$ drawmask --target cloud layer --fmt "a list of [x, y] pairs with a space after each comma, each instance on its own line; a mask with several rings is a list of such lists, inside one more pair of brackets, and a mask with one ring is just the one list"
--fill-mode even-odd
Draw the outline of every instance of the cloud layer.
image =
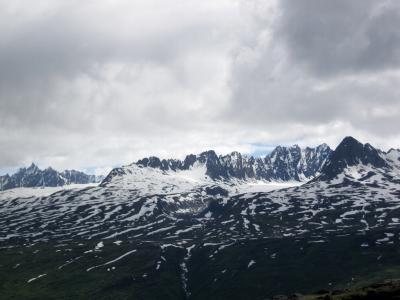
[[34, 6], [26, 1], [0, 1], [0, 168], [19, 166], [34, 161], [43, 166], [51, 165], [57, 168], [103, 168], [132, 161], [145, 155], [178, 156], [211, 148], [224, 152], [235, 150], [252, 152], [278, 144], [315, 144], [325, 141], [334, 146], [344, 135], [352, 134], [385, 148], [400, 146], [400, 137], [398, 133], [400, 108], [399, 93], [396, 88], [400, 81], [400, 32], [400, 5], [395, 1], [323, 1], [315, 0], [287, 1], [183, 1], [129, 0], [111, 1], [37, 1]]

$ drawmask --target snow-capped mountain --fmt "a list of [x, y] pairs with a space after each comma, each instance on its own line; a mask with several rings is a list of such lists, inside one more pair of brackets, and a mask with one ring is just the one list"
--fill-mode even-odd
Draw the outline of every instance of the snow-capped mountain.
[[[201, 168], [204, 172], [203, 177], [207, 177], [213, 180], [246, 180], [251, 179], [255, 180], [276, 181], [304, 181], [313, 178], [320, 170], [332, 151], [325, 143], [315, 148], [308, 148], [302, 149], [298, 146], [286, 147], [279, 146], [268, 155], [262, 158], [256, 158], [252, 156], [247, 156], [237, 152], [233, 152], [227, 155], [218, 155], [213, 151], [207, 151], [197, 155], [189, 154], [183, 161], [175, 159], [160, 159], [157, 157], [151, 157], [142, 159], [127, 167], [127, 171], [134, 166], [159, 169], [165, 172], [178, 172]], [[112, 176], [121, 174], [125, 172], [124, 167], [112, 171], [105, 182], [110, 181]]]
[[88, 175], [82, 172], [74, 170], [66, 170], [62, 172], [58, 172], [50, 167], [43, 170], [39, 169], [40, 168], [33, 163], [28, 167], [19, 169], [15, 174], [0, 176], [0, 190], [5, 190], [22, 187], [51, 187], [62, 186], [70, 184], [85, 184], [98, 182], [104, 178], [98, 178], [94, 175]]
[[106, 299], [121, 297], [147, 299], [264, 299], [276, 294], [286, 294], [313, 289], [339, 287], [356, 284], [373, 276], [383, 279], [388, 269], [392, 276], [400, 276], [400, 263], [398, 252], [400, 245], [400, 150], [384, 152], [347, 136], [333, 152], [323, 145], [314, 149], [287, 148], [279, 147], [265, 158], [257, 159], [234, 153], [221, 157], [210, 151], [197, 155], [189, 155], [183, 160], [162, 160], [152, 157], [124, 167], [114, 169], [100, 185], [79, 190], [61, 191], [46, 197], [11, 198], [0, 201], [0, 240], [4, 246], [0, 264], [8, 275], [5, 286], [26, 285], [38, 294], [50, 289], [52, 297], [65, 298], [50, 288], [84, 279], [85, 287], [68, 291], [68, 297], [98, 297]]

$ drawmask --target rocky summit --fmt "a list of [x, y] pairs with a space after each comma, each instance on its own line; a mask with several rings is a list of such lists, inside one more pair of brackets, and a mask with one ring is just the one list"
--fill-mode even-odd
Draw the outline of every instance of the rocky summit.
[[400, 276], [400, 151], [395, 149], [385, 152], [347, 136], [334, 151], [324, 144], [315, 148], [278, 147], [265, 157], [257, 158], [234, 152], [228, 155], [218, 155], [213, 151], [188, 156], [183, 160], [150, 157], [111, 171], [100, 185], [82, 189], [64, 190], [44, 197], [3, 197], [0, 202], [0, 292], [3, 299], [267, 299], [276, 295], [307, 294], [317, 290], [327, 291], [349, 289]]

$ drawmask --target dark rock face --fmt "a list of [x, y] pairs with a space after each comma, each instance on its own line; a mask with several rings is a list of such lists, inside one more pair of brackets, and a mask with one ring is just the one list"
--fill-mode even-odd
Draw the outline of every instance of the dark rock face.
[[137, 165], [145, 167], [158, 168], [165, 171], [170, 170], [174, 171], [181, 170], [188, 170], [197, 163], [206, 166], [206, 174], [213, 179], [227, 179], [231, 178], [244, 179], [248, 178], [269, 180], [274, 181], [291, 181], [289, 180], [302, 181], [314, 177], [320, 170], [332, 151], [325, 143], [315, 148], [308, 148], [302, 149], [298, 146], [286, 147], [279, 146], [273, 150], [270, 154], [263, 158], [257, 158], [250, 156], [245, 156], [238, 152], [233, 152], [227, 155], [218, 155], [212, 150], [200, 153], [199, 155], [188, 154], [183, 161], [170, 159], [166, 160], [161, 160], [156, 157], [145, 158], [137, 161]]
[[352, 137], [345, 137], [332, 154], [327, 162], [322, 169], [321, 172], [320, 180], [330, 180], [334, 178], [339, 174], [347, 167], [355, 166], [359, 164], [365, 165], [369, 165], [376, 168], [390, 168], [386, 160], [380, 155], [380, 151], [376, 149], [369, 144], [363, 144], [358, 141]]
[[184, 169], [183, 164], [181, 161], [172, 159], [165, 160], [165, 159], [161, 160], [157, 157], [151, 156], [153, 157], [146, 158], [140, 159], [142, 160], [137, 161], [137, 164], [142, 166], [145, 167], [158, 168], [162, 170], [173, 170], [175, 171], [179, 169]]
[[75, 183], [81, 184], [85, 184], [90, 183], [99, 182], [98, 178], [94, 175], [89, 175], [83, 172], [78, 171], [74, 170], [66, 170], [62, 172], [61, 171], [62, 178], [63, 176], [67, 180], [67, 184]]
[[49, 187], [53, 187], [60, 186], [68, 184], [83, 184], [92, 183], [97, 181], [96, 176], [92, 175], [88, 175], [82, 172], [74, 170], [66, 170], [62, 172], [58, 172], [50, 167], [44, 170], [39, 169], [36, 165], [32, 163], [28, 168], [22, 168], [17, 172], [10, 176], [11, 175], [0, 176], [0, 190], [4, 190], [9, 189], [20, 187], [40, 187], [44, 186]]
[[268, 156], [265, 159], [266, 164], [270, 166], [270, 172], [269, 177], [275, 180], [281, 180], [285, 181], [292, 180], [297, 180], [299, 181], [305, 178], [310, 178], [316, 175], [321, 169], [326, 160], [328, 159], [332, 151], [325, 143], [315, 148], [308, 148], [302, 149], [296, 145], [288, 148], [284, 147], [278, 147]]
[[186, 157], [183, 163], [183, 169], [187, 170], [188, 169], [192, 166], [193, 166], [196, 161], [197, 160], [196, 155], [191, 154], [187, 156]]

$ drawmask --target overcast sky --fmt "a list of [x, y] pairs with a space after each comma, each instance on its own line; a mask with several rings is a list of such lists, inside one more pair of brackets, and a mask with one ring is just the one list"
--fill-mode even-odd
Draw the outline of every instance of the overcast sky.
[[345, 135], [352, 135], [364, 142], [369, 142], [383, 149], [400, 147], [400, 1], [340, 0], [262, 0], [87, 0], [0, 0], [0, 173], [34, 162], [44, 167], [87, 169], [101, 174], [114, 165], [126, 164], [144, 156], [178, 157], [212, 148], [223, 154], [237, 149], [246, 153], [264, 153], [279, 144], [315, 145], [325, 142], [334, 147]]

